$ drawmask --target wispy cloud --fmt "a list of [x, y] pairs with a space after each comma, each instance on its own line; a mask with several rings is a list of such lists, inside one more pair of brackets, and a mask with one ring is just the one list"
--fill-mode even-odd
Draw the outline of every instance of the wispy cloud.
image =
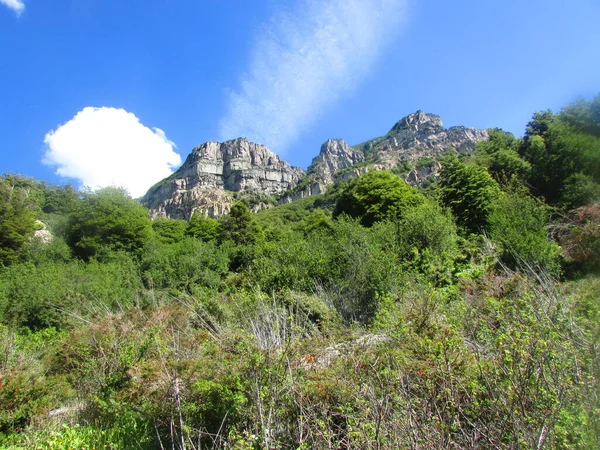
[[353, 90], [374, 67], [386, 44], [399, 33], [405, 14], [406, 0], [302, 0], [298, 9], [277, 14], [261, 30], [260, 36], [255, 43], [249, 69], [241, 78], [239, 88], [229, 94], [227, 115], [220, 122], [220, 135], [222, 140], [243, 137], [262, 143], [281, 153], [315, 120], [324, 109], [333, 104], [344, 94]]
[[143, 125], [135, 115], [122, 109], [104, 107], [100, 108], [86, 107], [67, 123], [48, 133], [45, 137], [46, 151], [43, 162], [49, 165], [58, 166], [56, 173], [62, 176], [79, 180], [85, 186], [93, 188], [115, 185], [127, 188], [133, 197], [138, 197], [144, 194], [153, 184], [172, 173], [173, 169], [181, 163], [181, 157], [174, 150], [175, 144], [168, 139], [163, 131], [157, 128], [150, 129]]
[[13, 10], [19, 15], [23, 12], [25, 8], [25, 3], [21, 0], [0, 0], [0, 3], [3, 4]]

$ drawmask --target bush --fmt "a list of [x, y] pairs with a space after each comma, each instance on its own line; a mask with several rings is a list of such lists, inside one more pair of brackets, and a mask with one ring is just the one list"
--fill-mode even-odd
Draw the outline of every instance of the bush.
[[492, 240], [501, 246], [501, 259], [513, 269], [522, 266], [526, 266], [557, 274], [560, 268], [559, 263], [560, 249], [556, 243], [549, 239], [547, 228], [549, 224], [550, 209], [541, 201], [532, 197], [525, 193], [516, 191], [505, 193], [498, 198], [489, 216], [489, 235]]
[[389, 172], [374, 171], [352, 180], [342, 191], [337, 200], [333, 216], [337, 217], [343, 214], [359, 219], [362, 225], [371, 226], [376, 222], [400, 217], [404, 211], [423, 202], [425, 198], [416, 190], [399, 177]]
[[150, 289], [163, 289], [192, 294], [199, 288], [205, 287], [214, 288], [218, 287], [222, 278], [227, 273], [229, 261], [227, 255], [213, 243], [207, 243], [188, 237], [181, 242], [172, 244], [168, 244], [156, 242], [149, 244], [142, 254], [140, 266], [145, 285]]
[[572, 175], [566, 179], [560, 195], [562, 205], [567, 209], [571, 209], [587, 205], [600, 200], [600, 185], [593, 178], [582, 173], [577, 173], [579, 174]]
[[451, 159], [442, 169], [440, 181], [441, 198], [445, 206], [450, 208], [458, 223], [467, 233], [479, 233], [487, 228], [488, 222], [488, 215], [492, 207], [493, 202], [500, 192], [499, 186], [488, 173], [485, 168], [472, 164], [465, 164], [456, 159]]
[[396, 223], [397, 228], [398, 252], [405, 269], [409, 271], [417, 271], [425, 275], [434, 283], [450, 281], [451, 274], [454, 268], [454, 263], [460, 255], [458, 244], [457, 228], [452, 218], [441, 209], [438, 205], [431, 201], [427, 201], [417, 206], [407, 210]]
[[152, 230], [146, 209], [136, 201], [130, 198], [125, 190], [111, 187], [101, 189], [93, 193], [89, 192], [85, 194], [81, 203], [70, 216], [66, 232], [66, 239], [73, 251], [74, 255], [86, 260], [101, 256], [108, 251], [121, 251], [134, 252], [140, 250], [150, 237]]
[[58, 263], [48, 262], [35, 266], [31, 264], [22, 264], [13, 266], [0, 275], [0, 320], [15, 327], [26, 327], [34, 330], [51, 327], [61, 328], [82, 318], [90, 317], [96, 314], [123, 309], [137, 303], [141, 285], [136, 265], [126, 254], [114, 254], [111, 261], [104, 263], [94, 262], [86, 264], [82, 262]]

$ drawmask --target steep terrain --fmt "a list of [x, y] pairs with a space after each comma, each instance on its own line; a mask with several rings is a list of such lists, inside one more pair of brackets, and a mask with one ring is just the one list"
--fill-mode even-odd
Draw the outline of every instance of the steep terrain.
[[189, 219], [196, 210], [212, 217], [218, 217], [228, 212], [234, 200], [233, 193], [238, 192], [269, 195], [281, 193], [294, 187], [304, 174], [303, 170], [292, 166], [285, 162], [263, 145], [252, 143], [245, 139], [241, 138], [222, 143], [214, 142], [207, 142], [194, 149], [181, 167], [172, 175], [153, 186], [142, 199], [151, 210], [154, 217], [163, 217]]
[[362, 175], [370, 170], [387, 170], [400, 167], [405, 179], [409, 184], [417, 186], [438, 175], [442, 167], [436, 159], [447, 152], [461, 153], [475, 151], [475, 143], [488, 138], [488, 131], [463, 127], [444, 128], [441, 117], [418, 111], [405, 117], [395, 124], [386, 135], [352, 147], [340, 139], [329, 140], [322, 145], [319, 155], [313, 159], [305, 177], [294, 190], [283, 196], [282, 202], [290, 202], [307, 196], [321, 193], [332, 183]]
[[309, 196], [323, 193], [327, 186], [337, 181], [359, 176], [370, 170], [382, 170], [400, 167], [406, 181], [414, 185], [420, 185], [438, 174], [441, 166], [435, 159], [447, 152], [466, 152], [473, 151], [477, 142], [487, 138], [488, 131], [463, 127], [444, 128], [439, 116], [418, 111], [398, 121], [386, 135], [352, 147], [341, 139], [331, 139], [324, 143], [306, 172], [283, 161], [263, 145], [252, 143], [240, 138], [223, 143], [207, 142], [194, 149], [180, 169], [171, 176], [152, 187], [143, 199], [155, 217], [183, 218], [188, 220], [195, 210], [209, 216], [218, 217], [227, 213], [235, 199], [235, 193], [241, 193], [258, 198], [258, 204], [270, 196], [279, 195], [279, 203], [286, 203]]

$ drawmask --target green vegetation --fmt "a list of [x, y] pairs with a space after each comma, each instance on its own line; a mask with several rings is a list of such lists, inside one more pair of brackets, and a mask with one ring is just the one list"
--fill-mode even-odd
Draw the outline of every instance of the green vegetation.
[[99, 256], [103, 251], [126, 251], [133, 252], [141, 249], [149, 237], [151, 230], [151, 225], [148, 220], [146, 210], [137, 202], [131, 199], [125, 190], [110, 187], [94, 192], [84, 193], [82, 200], [70, 216], [66, 232], [66, 240], [76, 256], [88, 260], [93, 257]]
[[351, 217], [359, 218], [363, 226], [371, 226], [376, 222], [399, 217], [406, 210], [423, 202], [425, 198], [415, 189], [408, 185], [400, 178], [389, 172], [370, 172], [359, 178], [353, 179], [341, 192], [337, 200], [336, 206], [333, 212], [334, 217], [345, 214]]
[[440, 181], [440, 192], [443, 203], [449, 207], [456, 218], [457, 222], [466, 232], [479, 233], [487, 228], [488, 222], [488, 215], [493, 207], [494, 202], [500, 195], [500, 189], [498, 185], [484, 167], [469, 162], [465, 163], [456, 159], [451, 159], [443, 168]]
[[[326, 193], [253, 213], [241, 195], [227, 216], [214, 220], [196, 212], [190, 220], [149, 219], [146, 209], [117, 188], [78, 193], [69, 186], [52, 186], [13, 174], [0, 178], [0, 447], [10, 449], [154, 449], [507, 448], [592, 449], [600, 442], [600, 301], [600, 206], [597, 202], [598, 99], [572, 104], [559, 113], [544, 112], [534, 115], [522, 140], [495, 129], [474, 155], [462, 158], [444, 157], [441, 179], [423, 191], [412, 187], [391, 172], [374, 172], [330, 187]], [[47, 225], [54, 238], [45, 244], [32, 236], [38, 219]]]

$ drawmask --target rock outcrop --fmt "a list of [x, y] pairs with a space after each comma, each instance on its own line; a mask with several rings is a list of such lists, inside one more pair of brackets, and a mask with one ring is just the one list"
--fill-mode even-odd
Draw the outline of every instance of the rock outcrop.
[[405, 117], [395, 124], [386, 135], [357, 146], [357, 150], [362, 151], [367, 155], [367, 159], [371, 160], [382, 166], [392, 168], [403, 162], [415, 162], [423, 158], [434, 158], [448, 151], [459, 153], [473, 151], [477, 142], [488, 138], [488, 130], [475, 129], [464, 127], [458, 127], [444, 128], [441, 118], [435, 115], [418, 111]]
[[320, 153], [312, 161], [305, 176], [300, 184], [280, 198], [280, 203], [289, 203], [293, 201], [313, 195], [323, 194], [328, 186], [336, 181], [336, 176], [343, 170], [359, 164], [364, 161], [364, 155], [362, 151], [356, 150], [348, 145], [343, 139], [330, 139], [321, 146]]
[[292, 166], [282, 160], [263, 145], [252, 143], [245, 139], [240, 138], [222, 143], [208, 142], [196, 147], [177, 171], [151, 188], [142, 200], [150, 209], [153, 217], [162, 217], [188, 219], [197, 211], [212, 218], [227, 214], [234, 200], [233, 192], [240, 192], [261, 195], [279, 194], [295, 187], [304, 174], [303, 170]]
[[194, 149], [180, 169], [172, 175], [151, 188], [142, 200], [150, 208], [152, 216], [189, 219], [195, 211], [211, 217], [218, 217], [228, 213], [232, 204], [240, 197], [234, 193], [255, 196], [253, 203], [259, 208], [268, 206], [273, 200], [272, 196], [278, 194], [280, 203], [287, 203], [309, 196], [323, 193], [329, 184], [359, 176], [371, 170], [382, 170], [398, 168], [410, 185], [421, 186], [439, 175], [441, 168], [437, 158], [448, 152], [460, 153], [474, 151], [476, 143], [489, 137], [487, 130], [458, 127], [445, 128], [439, 116], [418, 111], [399, 120], [386, 135], [352, 147], [341, 139], [331, 139], [324, 143], [306, 172], [283, 161], [263, 145], [251, 143], [241, 138], [222, 143], [208, 142]]
[[335, 175], [342, 170], [363, 162], [365, 159], [364, 153], [351, 147], [342, 139], [330, 139], [322, 145], [318, 156], [314, 158], [308, 170], [309, 175], [314, 172], [316, 180], [326, 185], [333, 183], [335, 179]]
[[47, 228], [46, 224], [36, 219], [35, 223], [36, 229], [33, 233], [32, 237], [37, 240], [43, 244], [47, 244], [51, 243], [54, 237], [51, 233]]

